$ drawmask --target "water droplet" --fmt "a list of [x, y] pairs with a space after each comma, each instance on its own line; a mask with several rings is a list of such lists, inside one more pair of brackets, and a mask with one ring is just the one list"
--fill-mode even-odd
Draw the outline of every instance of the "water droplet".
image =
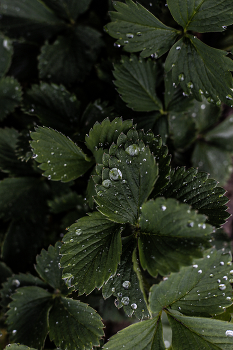
[[7, 50], [9, 51], [10, 49], [10, 44], [8, 40], [6, 39], [4, 39], [3, 42], [3, 47]]
[[135, 36], [131, 33], [127, 33], [129, 34], [126, 34], [126, 37], [130, 39], [134, 37]]
[[194, 87], [193, 83], [192, 82], [188, 82], [187, 85], [188, 88], [191, 89]]
[[102, 184], [105, 188], [109, 188], [110, 187], [112, 183], [111, 184], [111, 180], [107, 179], [103, 181]]
[[129, 146], [128, 146], [125, 151], [125, 152], [131, 156], [138, 156], [140, 150], [138, 145], [134, 144], [133, 144]]
[[70, 239], [70, 242], [73, 242], [74, 240], [75, 239]]
[[131, 308], [134, 310], [138, 309], [137, 308], [137, 304], [133, 303], [132, 305], [131, 303]]
[[199, 271], [198, 269], [198, 273], [201, 274], [202, 272], [201, 268]]
[[124, 44], [128, 44], [130, 42], [126, 40], [125, 39]]
[[226, 297], [226, 300], [231, 300], [231, 297], [227, 296], [229, 297]]
[[222, 262], [221, 260], [220, 265], [223, 266], [224, 264], [223, 260]]
[[114, 293], [115, 292], [115, 288], [114, 287], [110, 290]]
[[128, 297], [124, 297], [121, 299], [121, 303], [124, 305], [128, 305], [129, 303], [129, 298]]
[[223, 280], [226, 280], [227, 282], [228, 278], [227, 276], [223, 276]]
[[165, 211], [167, 209], [165, 205], [162, 205], [161, 207], [162, 211]]
[[181, 48], [182, 47], [178, 46], [177, 45], [176, 50], [180, 50]]
[[118, 299], [115, 299], [114, 304], [117, 308], [119, 306], [119, 302]]
[[49, 271], [49, 269], [47, 268], [45, 268], [45, 272], [48, 273]]
[[82, 234], [82, 230], [80, 229], [76, 229], [75, 232], [75, 234], [79, 236], [80, 235]]
[[230, 94], [226, 96], [226, 99], [233, 100], [233, 98]]
[[179, 81], [184, 81], [184, 74], [180, 74], [179, 77]]
[[233, 337], [233, 330], [227, 330], [225, 333], [226, 336]]
[[122, 297], [122, 293], [120, 292], [118, 292], [117, 295], [118, 297]]
[[214, 275], [211, 273], [209, 276], [212, 278]]
[[124, 289], [129, 289], [131, 285], [130, 281], [124, 281], [122, 285]]
[[12, 333], [12, 334], [16, 334], [17, 332], [17, 330], [13, 330]]
[[202, 103], [201, 108], [203, 111], [206, 107], [206, 105], [204, 104], [203, 105]]
[[18, 279], [14, 279], [12, 282], [12, 286], [13, 285], [17, 287], [21, 286], [20, 285], [20, 281]]
[[222, 27], [225, 31], [227, 28], [227, 26], [222, 26]]
[[200, 223], [198, 225], [199, 228], [205, 229], [206, 228], [206, 224]]
[[194, 226], [194, 222], [190, 222], [186, 225], [189, 227], [193, 227]]
[[110, 179], [115, 181], [123, 179], [122, 178], [122, 173], [119, 169], [115, 168], [113, 168], [109, 171], [109, 175]]
[[193, 268], [198, 268], [198, 266], [199, 265], [195, 264], [194, 263]]
[[226, 289], [226, 285], [224, 284], [219, 284], [219, 289], [222, 291]]

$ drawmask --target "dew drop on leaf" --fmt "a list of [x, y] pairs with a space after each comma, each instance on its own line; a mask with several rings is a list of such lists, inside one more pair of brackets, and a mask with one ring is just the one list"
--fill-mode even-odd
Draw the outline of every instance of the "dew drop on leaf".
[[119, 169], [115, 168], [113, 168], [109, 171], [109, 175], [110, 179], [115, 181], [123, 179], [122, 178], [122, 173]]
[[79, 236], [80, 234], [81, 236], [82, 230], [81, 229], [76, 229], [75, 234]]
[[165, 211], [166, 210], [166, 206], [164, 205], [161, 206], [162, 211]]
[[130, 281], [124, 281], [122, 285], [124, 289], [129, 289], [131, 285]]
[[224, 284], [220, 284], [219, 287], [220, 290], [225, 290], [226, 289], [226, 285]]
[[140, 150], [138, 145], [135, 144], [131, 144], [133, 145], [128, 146], [125, 151], [125, 152], [131, 156], [136, 156], [138, 155]]
[[199, 271], [198, 269], [198, 273], [201, 274], [202, 272], [201, 268]]
[[129, 303], [129, 297], [124, 297], [121, 299], [121, 303], [124, 305], [128, 305]]
[[221, 260], [220, 265], [223, 266], [224, 264], [223, 260], [222, 262]]
[[133, 303], [132, 305], [131, 303], [131, 308], [134, 310], [138, 309], [137, 308], [137, 304]]
[[184, 74], [180, 74], [178, 78], [179, 78], [179, 81], [184, 81]]
[[12, 286], [13, 284], [14, 286], [19, 287], [20, 285], [20, 281], [16, 279], [15, 278], [12, 282]]
[[111, 185], [111, 180], [107, 179], [103, 181], [102, 184], [105, 188], [109, 188]]
[[227, 330], [225, 333], [226, 336], [233, 337], [233, 331], [231, 330]]

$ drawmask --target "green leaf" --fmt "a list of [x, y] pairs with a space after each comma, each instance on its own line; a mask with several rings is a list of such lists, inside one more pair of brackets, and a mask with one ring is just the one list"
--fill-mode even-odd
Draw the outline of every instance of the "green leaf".
[[1, 291], [1, 305], [5, 311], [7, 308], [9, 303], [12, 301], [11, 296], [15, 292], [17, 288], [21, 287], [30, 286], [37, 286], [45, 289], [48, 288], [48, 285], [44, 283], [41, 279], [30, 274], [25, 274], [19, 273], [21, 274], [13, 275], [7, 279], [7, 281], [3, 283]]
[[61, 260], [61, 264], [64, 269], [63, 274], [63, 278], [70, 279], [71, 277], [71, 282], [79, 292], [80, 295], [84, 293], [89, 294], [95, 287], [99, 288], [102, 287], [103, 283], [108, 280], [110, 276], [116, 272], [117, 266], [120, 260], [121, 248], [121, 238], [120, 234], [122, 229], [119, 225], [107, 220], [104, 216], [97, 212], [94, 212], [87, 217], [84, 217], [79, 220], [69, 228], [69, 232], [63, 237], [64, 244], [61, 249], [62, 258]]
[[151, 60], [146, 61], [143, 59], [138, 59], [135, 55], [131, 55], [130, 59], [126, 56], [122, 56], [121, 64], [115, 64], [113, 73], [116, 80], [114, 82], [118, 89], [117, 90], [121, 97], [127, 104], [128, 107], [136, 111], [145, 111], [147, 112], [152, 111], [161, 110], [163, 107], [161, 102], [156, 95], [155, 89], [156, 85], [156, 75], [157, 67], [155, 62]]
[[68, 182], [84, 174], [93, 164], [91, 161], [73, 141], [55, 130], [44, 127], [38, 127], [35, 132], [31, 133], [32, 140], [31, 145], [35, 154], [35, 158], [37, 162], [42, 163], [39, 167], [40, 169], [45, 170], [44, 175], [51, 179], [56, 181], [60, 180], [64, 182]]
[[34, 348], [30, 348], [24, 345], [16, 344], [8, 344], [6, 349], [15, 350], [37, 350]]
[[107, 30], [110, 35], [118, 40], [117, 41], [120, 45], [124, 45], [124, 49], [129, 52], [136, 52], [141, 51], [141, 57], [149, 57], [152, 53], [158, 58], [168, 51], [172, 45], [173, 45], [178, 34], [178, 31], [165, 25], [161, 22], [151, 13], [141, 5], [139, 3], [135, 3], [131, 0], [126, 0], [126, 3], [118, 2], [114, 2], [113, 5], [117, 12], [111, 12], [111, 16], [112, 22], [107, 25]]
[[213, 350], [221, 349], [224, 350], [231, 350], [233, 343], [233, 325], [230, 323], [206, 318], [188, 317], [168, 313], [169, 322], [171, 325], [173, 334], [172, 339], [172, 349], [175, 350], [191, 350], [189, 349], [196, 350], [204, 349]]
[[196, 125], [196, 127], [199, 133], [202, 133], [214, 126], [219, 119], [221, 114], [221, 110], [220, 106], [215, 106], [214, 104], [210, 103], [203, 97], [201, 102], [194, 100], [193, 103], [193, 107], [188, 110], [187, 114], [192, 117]]
[[167, 57], [165, 64], [165, 71], [168, 72], [172, 69], [172, 76], [173, 82], [176, 85], [180, 84], [181, 87], [186, 94], [192, 93], [194, 98], [201, 101], [202, 94], [212, 102], [219, 104], [220, 100], [228, 104], [233, 100], [231, 86], [232, 88], [232, 76], [230, 72], [233, 70], [233, 63], [231, 59], [226, 56], [227, 52], [210, 47], [191, 35], [187, 35], [178, 41], [171, 49]]
[[123, 348], [126, 350], [158, 350], [156, 349], [162, 350], [166, 350], [163, 342], [162, 327], [160, 316], [158, 316], [152, 319], [140, 322], [132, 325], [122, 330], [114, 336], [110, 338], [109, 342], [104, 346], [103, 350], [118, 350]]
[[186, 148], [187, 147], [194, 141], [196, 136], [195, 123], [193, 119], [188, 115], [185, 113], [181, 113], [183, 112], [177, 113], [171, 112], [169, 115], [169, 126], [170, 136], [173, 141], [174, 147], [177, 149], [181, 148], [182, 149]]
[[9, 36], [14, 38], [23, 36], [27, 38], [29, 37], [32, 39], [47, 38], [54, 34], [63, 28], [64, 24], [55, 16], [53, 12], [46, 7], [41, 1], [35, 0], [27, 0], [23, 1], [19, 0], [11, 0], [10, 2], [7, 0], [2, 0], [0, 6], [0, 13], [2, 16], [0, 24], [0, 30], [8, 34]]
[[24, 100], [24, 111], [29, 114], [38, 116], [38, 117], [43, 125], [58, 129], [64, 132], [65, 130], [70, 131], [70, 128], [77, 124], [77, 120], [79, 116], [80, 112], [79, 110], [80, 104], [75, 95], [70, 93], [63, 85], [48, 84], [41, 81], [40, 85], [33, 85], [30, 90], [27, 91]]
[[36, 259], [37, 264], [35, 266], [36, 271], [45, 282], [52, 287], [61, 291], [62, 294], [68, 294], [68, 291], [62, 279], [62, 270], [63, 269], [59, 268], [60, 264], [61, 255], [59, 255], [61, 244], [60, 242], [56, 242], [55, 247], [49, 245], [48, 251], [43, 250], [41, 251], [41, 255], [38, 255]]
[[203, 0], [199, 1], [191, 0], [168, 0], [167, 2], [169, 9], [177, 23], [183, 27], [185, 31], [190, 30], [201, 33], [208, 32], [221, 32], [225, 30], [227, 26], [233, 24], [233, 4], [231, 0]]
[[144, 145], [138, 138], [138, 133], [135, 131], [128, 131], [127, 136], [123, 134], [118, 137], [118, 146], [113, 144], [110, 150], [110, 155], [103, 156], [103, 164], [100, 171], [100, 184], [95, 185], [97, 194], [95, 200], [98, 205], [98, 210], [105, 215], [111, 220], [121, 223], [129, 223], [134, 224], [138, 221], [139, 211], [141, 206], [149, 196], [155, 183], [158, 173], [158, 169], [153, 155], [150, 151], [149, 147]]
[[221, 185], [225, 185], [232, 171], [232, 162], [230, 153], [224, 150], [209, 143], [201, 141], [196, 143], [193, 153], [191, 158], [193, 166], [198, 167], [200, 171], [204, 171], [210, 173], [211, 177], [212, 177], [219, 181]]
[[88, 8], [92, 0], [78, 0], [80, 1], [72, 0], [43, 0], [43, 2], [55, 12], [57, 16], [61, 17], [62, 18], [67, 19], [71, 21], [71, 23], [81, 14], [85, 12]]
[[116, 143], [118, 137], [121, 133], [125, 133], [129, 131], [133, 126], [132, 120], [126, 120], [124, 121], [120, 118], [115, 118], [112, 122], [107, 118], [101, 123], [97, 122], [89, 132], [85, 139], [86, 146], [89, 148], [96, 157], [96, 151], [100, 148], [105, 149], [105, 148], [109, 149], [109, 148], [113, 142]]
[[63, 349], [71, 350], [75, 349], [79, 350], [89, 350], [93, 349], [93, 346], [99, 346], [99, 339], [104, 335], [103, 330], [103, 325], [101, 321], [101, 317], [89, 306], [79, 301], [61, 297], [62, 298], [57, 298], [49, 316], [50, 338], [55, 343], [57, 347], [59, 346]]
[[[7, 219], [22, 219], [24, 217], [38, 223], [44, 218], [44, 213], [46, 209], [46, 204], [45, 200], [47, 196], [48, 190], [46, 184], [42, 182], [39, 178], [27, 177], [21, 177], [19, 178], [6, 178], [0, 182], [0, 217]], [[35, 198], [37, 199], [35, 202]]]
[[174, 198], [182, 202], [184, 202], [190, 205], [200, 213], [205, 215], [208, 217], [207, 222], [214, 226], [218, 227], [223, 224], [229, 215], [226, 211], [227, 207], [225, 204], [229, 201], [224, 195], [225, 191], [222, 187], [217, 187], [217, 181], [208, 178], [209, 174], [202, 172], [198, 172], [198, 170], [193, 168], [186, 170], [185, 167], [175, 169], [171, 174], [169, 183], [162, 192], [162, 195], [167, 198]]
[[59, 36], [53, 44], [46, 43], [42, 48], [39, 58], [39, 73], [41, 79], [49, 79], [57, 84], [64, 84], [66, 87], [78, 81], [83, 81], [86, 76], [90, 72], [93, 65], [96, 61], [103, 43], [99, 32], [92, 28], [87, 26], [77, 26], [71, 36]]
[[0, 66], [0, 78], [4, 76], [7, 72], [11, 64], [13, 52], [12, 42], [6, 37], [2, 35], [0, 37], [0, 55], [1, 59]]
[[189, 206], [185, 204], [181, 204], [173, 199], [166, 199], [161, 197], [147, 202], [142, 206], [140, 220], [139, 222], [141, 233], [139, 237], [139, 249], [140, 261], [143, 269], [147, 269], [152, 276], [156, 276], [158, 272], [162, 275], [166, 275], [171, 271], [178, 271], [181, 265], [189, 265], [192, 261], [192, 257], [202, 257], [200, 246], [205, 245], [213, 228], [205, 222], [205, 216], [197, 214], [195, 210], [190, 210]]
[[233, 138], [233, 116], [232, 114], [226, 118], [223, 122], [219, 124], [213, 129], [207, 133], [206, 132], [205, 139], [206, 141], [223, 150], [233, 153], [232, 136]]
[[195, 264], [192, 266], [182, 268], [179, 273], [174, 273], [169, 276], [167, 280], [161, 282], [151, 288], [150, 297], [150, 307], [152, 312], [156, 314], [166, 308], [176, 310], [188, 316], [202, 316], [209, 317], [212, 315], [221, 314], [225, 308], [232, 305], [232, 289], [229, 280], [231, 277], [232, 270], [231, 263], [231, 257], [229, 254], [225, 254], [221, 251], [212, 250], [207, 253], [203, 259], [195, 260]]
[[[21, 342], [25, 344], [39, 349], [39, 350], [43, 348], [45, 339], [47, 335], [48, 331], [48, 315], [51, 305], [52, 297], [50, 293], [43, 289], [35, 286], [25, 287], [19, 288], [17, 292], [12, 296], [13, 301], [10, 304], [10, 309], [7, 313], [8, 316], [7, 321], [8, 327], [8, 331], [12, 333], [11, 338], [11, 342]], [[35, 334], [37, 335], [35, 338]]]
[[8, 114], [13, 112], [15, 108], [19, 105], [22, 99], [22, 94], [21, 85], [12, 77], [5, 77], [0, 80], [0, 102], [1, 100], [0, 108], [0, 120], [3, 120]]
[[[126, 238], [122, 240], [123, 246], [122, 251], [121, 262], [117, 269], [116, 274], [109, 279], [103, 286], [102, 292], [104, 298], [109, 298], [112, 294], [117, 298], [115, 301], [115, 305], [119, 308], [123, 306], [125, 313], [129, 316], [135, 315], [138, 319], [149, 317], [149, 313], [144, 298], [143, 294], [140, 287], [140, 283], [138, 279], [132, 259], [133, 252], [136, 246], [136, 240], [131, 236]], [[137, 267], [139, 270], [141, 268]]]

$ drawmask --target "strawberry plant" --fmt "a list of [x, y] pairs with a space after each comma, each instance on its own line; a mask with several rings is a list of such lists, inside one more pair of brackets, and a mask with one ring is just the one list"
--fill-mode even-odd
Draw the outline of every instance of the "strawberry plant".
[[[1, 285], [0, 348], [7, 346], [13, 350], [37, 349], [86, 350], [99, 348], [108, 350], [131, 349], [172, 350], [233, 349], [233, 307], [232, 294], [233, 272], [230, 239], [221, 227], [229, 217], [224, 187], [231, 173], [233, 122], [232, 105], [233, 3], [229, 0], [184, 0], [99, 1], [45, 0], [2, 0], [0, 4], [0, 123], [0, 187], [1, 247], [0, 276]], [[124, 321], [128, 324], [116, 334], [111, 325]]]

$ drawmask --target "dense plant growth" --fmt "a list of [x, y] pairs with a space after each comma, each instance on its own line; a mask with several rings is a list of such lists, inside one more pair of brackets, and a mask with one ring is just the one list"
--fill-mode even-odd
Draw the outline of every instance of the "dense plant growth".
[[[0, 278], [1, 288], [0, 349], [9, 344], [11, 350], [42, 349], [81, 350], [99, 348], [113, 350], [125, 349], [178, 350], [222, 349], [229, 350], [233, 348], [232, 297], [233, 270], [230, 242], [221, 227], [229, 216], [226, 204], [228, 200], [222, 187], [230, 176], [233, 147], [233, 86], [232, 82], [233, 16], [233, 0], [142, 0], [137, 3], [131, 0], [113, 2], [106, 0], [1, 0], [0, 5], [0, 187], [1, 247]], [[127, 327], [114, 336], [109, 326], [110, 322], [128, 320]]]

